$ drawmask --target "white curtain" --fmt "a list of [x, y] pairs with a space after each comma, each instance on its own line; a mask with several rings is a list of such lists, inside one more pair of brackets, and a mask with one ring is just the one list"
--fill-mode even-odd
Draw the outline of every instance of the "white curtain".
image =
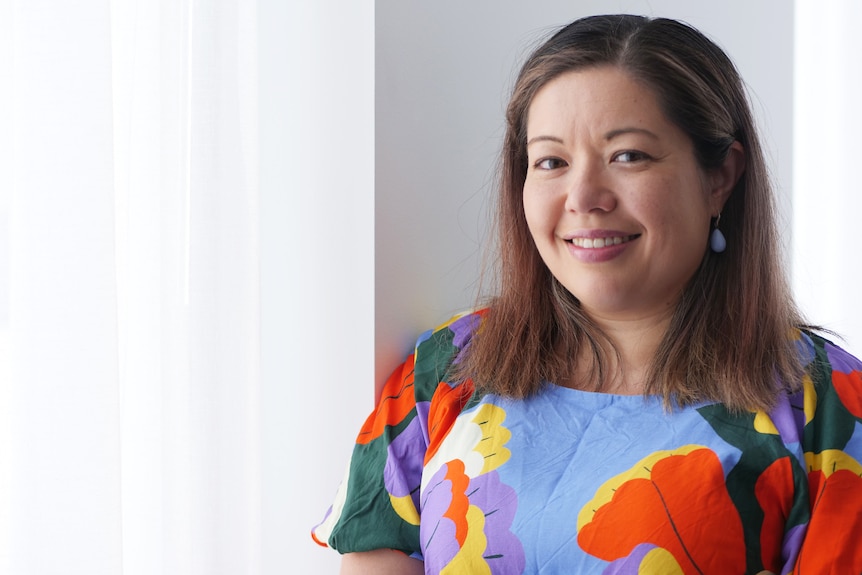
[[848, 349], [858, 355], [862, 354], [862, 264], [860, 232], [862, 208], [862, 179], [859, 174], [861, 145], [859, 135], [862, 130], [862, 77], [859, 73], [858, 55], [862, 47], [858, 24], [862, 17], [862, 4], [854, 0], [797, 0], [795, 4], [794, 101], [794, 196], [793, 257], [794, 287], [801, 304], [811, 321], [832, 329], [844, 338]]
[[99, 1], [5, 0], [0, 5], [0, 574], [258, 573], [260, 564], [259, 287], [256, 3], [239, 0], [103, 0]]

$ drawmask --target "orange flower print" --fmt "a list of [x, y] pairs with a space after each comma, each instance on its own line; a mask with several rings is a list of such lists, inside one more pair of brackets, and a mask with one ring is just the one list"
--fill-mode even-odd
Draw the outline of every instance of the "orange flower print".
[[784, 457], [775, 461], [768, 467], [764, 471], [757, 480], [755, 487], [755, 495], [760, 506], [764, 513], [764, 519], [761, 531], [760, 541], [761, 547], [761, 559], [764, 567], [773, 572], [780, 572], [783, 566], [782, 555], [782, 549], [786, 521], [791, 512], [794, 488], [793, 467], [789, 457]]
[[[517, 506], [517, 495], [512, 488], [501, 481], [497, 470], [509, 460], [511, 453], [506, 446], [512, 434], [504, 424], [506, 413], [501, 407], [491, 404], [482, 404], [474, 411], [465, 413], [456, 419], [441, 443], [432, 435], [431, 443], [435, 446], [425, 465], [422, 484], [422, 519], [420, 531], [427, 571], [440, 574], [513, 575], [522, 573], [525, 563], [524, 551], [520, 542], [510, 530]], [[446, 417], [429, 414], [429, 422]], [[468, 452], [463, 450], [464, 445], [472, 446]], [[441, 385], [437, 392], [446, 392]]]
[[842, 373], [838, 371], [833, 371], [832, 378], [833, 385], [842, 403], [855, 418], [862, 420], [862, 372], [854, 370], [849, 373]]
[[[862, 518], [857, 511], [862, 508], [862, 465], [851, 456], [839, 450], [826, 450], [818, 454], [805, 453], [810, 487], [811, 519], [793, 574], [807, 574], [862, 573]], [[835, 553], [841, 553], [840, 559]]]
[[833, 370], [832, 377], [833, 385], [842, 403], [855, 418], [862, 420], [862, 374], [858, 360], [842, 349], [828, 343], [824, 347]]
[[[465, 466], [467, 475], [473, 478], [496, 469], [507, 462], [510, 457], [510, 450], [505, 446], [512, 434], [504, 424], [506, 413], [502, 408], [491, 404], [483, 404], [473, 412], [458, 417], [448, 430], [441, 441], [432, 433], [423, 476], [430, 477], [445, 463], [454, 459], [462, 459]], [[469, 445], [473, 448], [465, 454], [461, 452], [462, 445]], [[434, 420], [436, 416], [429, 413], [429, 421]]]
[[[645, 570], [644, 561], [657, 562], [671, 570], [662, 572], [685, 574], [722, 573], [743, 573], [746, 567], [745, 547], [741, 520], [726, 489], [723, 469], [719, 459], [710, 449], [689, 445], [670, 451], [657, 452], [640, 461], [627, 471], [605, 482], [578, 515], [578, 544], [586, 552], [598, 558], [631, 568], [633, 560]], [[613, 573], [616, 567], [613, 563], [607, 573]], [[721, 555], [715, 553], [716, 548], [722, 550]]]
[[381, 398], [376, 409], [366, 420], [357, 437], [357, 444], [364, 445], [381, 436], [386, 426], [394, 426], [403, 421], [415, 407], [415, 398], [413, 393], [414, 375], [414, 355], [411, 354], [400, 368], [394, 371], [384, 385]]
[[427, 502], [423, 509], [423, 520], [420, 528], [426, 571], [443, 575], [518, 575], [523, 572], [525, 561], [523, 546], [510, 530], [516, 507], [517, 496], [512, 488], [502, 483], [496, 471], [484, 474], [472, 479], [466, 475], [463, 462], [454, 460], [447, 463], [431, 478], [428, 490], [424, 492]]
[[440, 383], [435, 391], [434, 396], [430, 404], [428, 416], [428, 423], [429, 445], [425, 457], [426, 461], [434, 457], [442, 442], [449, 433], [458, 417], [461, 413], [464, 405], [474, 391], [473, 381], [468, 379], [461, 385], [452, 386], [444, 382]]

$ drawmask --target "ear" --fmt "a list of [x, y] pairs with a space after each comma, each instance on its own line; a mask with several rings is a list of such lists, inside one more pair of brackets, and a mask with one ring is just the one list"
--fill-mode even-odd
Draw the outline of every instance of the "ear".
[[738, 141], [734, 141], [731, 145], [725, 160], [722, 165], [712, 171], [710, 175], [710, 202], [713, 217], [720, 215], [724, 205], [745, 169], [746, 161], [743, 145]]

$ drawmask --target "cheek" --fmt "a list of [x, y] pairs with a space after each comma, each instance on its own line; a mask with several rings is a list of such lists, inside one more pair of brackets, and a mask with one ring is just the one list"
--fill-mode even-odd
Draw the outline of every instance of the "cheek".
[[673, 209], [667, 209], [659, 214], [661, 230], [661, 236], [663, 240], [663, 250], [670, 254], [671, 259], [677, 261], [673, 264], [682, 268], [697, 267], [705, 254], [709, 233], [709, 213], [707, 207], [697, 198], [691, 198], [690, 202], [682, 202]]
[[560, 202], [554, 190], [538, 185], [531, 186], [528, 181], [522, 194], [522, 200], [525, 217], [530, 228], [534, 235], [539, 232], [555, 228], [561, 214], [560, 209]]
[[535, 193], [530, 193], [526, 188], [523, 194], [523, 209], [525, 218], [530, 232], [534, 239], [541, 234], [544, 222], [547, 218], [544, 215], [544, 210]]
[[684, 181], [668, 181], [661, 191], [650, 196], [651, 201], [644, 203], [641, 208], [643, 212], [651, 214], [650, 218], [654, 224], [664, 230], [665, 235], [678, 236], [682, 240], [691, 241], [700, 236], [706, 237], [709, 231], [710, 211], [707, 193], [702, 190], [701, 182], [692, 178]]

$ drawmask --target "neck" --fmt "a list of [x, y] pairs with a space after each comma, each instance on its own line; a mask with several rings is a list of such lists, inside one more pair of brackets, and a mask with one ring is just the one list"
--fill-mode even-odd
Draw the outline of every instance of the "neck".
[[[591, 318], [608, 338], [601, 351], [607, 362], [607, 369], [600, 387], [603, 392], [627, 395], [636, 395], [644, 392], [646, 379], [657, 349], [670, 323], [670, 316], [666, 315], [652, 316], [633, 319], [597, 318]], [[591, 348], [581, 348], [574, 380], [576, 387], [584, 389], [594, 387], [596, 382], [586, 381], [591, 377], [592, 353]]]

